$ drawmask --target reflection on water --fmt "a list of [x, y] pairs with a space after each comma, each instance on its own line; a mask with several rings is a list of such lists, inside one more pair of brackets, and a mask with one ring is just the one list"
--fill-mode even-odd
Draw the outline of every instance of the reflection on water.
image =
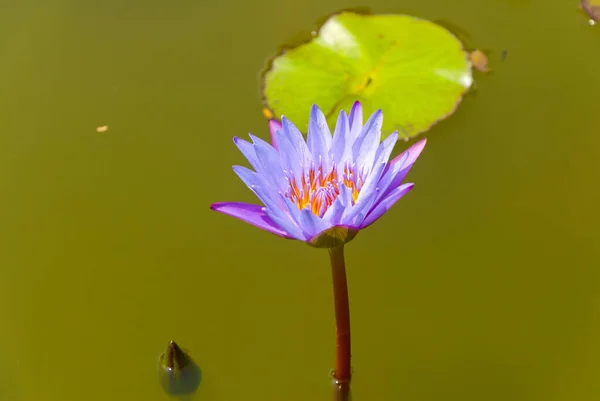
[[[259, 99], [258, 75], [266, 60], [295, 33], [313, 30], [315, 20], [336, 10], [365, 4], [354, 0], [219, 2], [136, 0], [75, 1], [9, 0], [0, 5], [0, 259], [1, 364], [11, 369], [9, 379], [0, 383], [6, 401], [162, 401], [170, 398], [156, 383], [156, 353], [170, 337], [192, 350], [205, 375], [194, 397], [206, 401], [331, 401], [328, 373], [334, 363], [334, 328], [330, 273], [326, 254], [211, 214], [208, 205], [220, 199], [255, 199], [237, 180], [230, 165], [245, 163], [230, 141], [249, 132], [269, 138]], [[486, 401], [590, 400], [599, 399], [600, 261], [599, 251], [600, 147], [596, 114], [600, 107], [600, 58], [598, 30], [583, 22], [571, 3], [533, 0], [394, 2], [374, 0], [368, 3], [373, 12], [406, 12], [425, 18], [449, 21], [467, 31], [478, 48], [490, 50], [491, 75], [478, 74], [476, 96], [467, 96], [455, 114], [428, 133], [428, 146], [407, 180], [417, 183], [410, 195], [349, 245], [346, 253], [353, 325], [353, 397], [358, 400]], [[504, 48], [511, 52], [505, 63], [495, 62]], [[102, 134], [94, 131], [104, 124], [110, 128]]]

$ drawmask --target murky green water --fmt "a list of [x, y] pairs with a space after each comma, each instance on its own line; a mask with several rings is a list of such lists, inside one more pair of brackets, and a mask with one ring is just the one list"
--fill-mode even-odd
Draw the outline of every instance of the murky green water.
[[[244, 162], [230, 138], [252, 132], [266, 138], [267, 130], [258, 99], [258, 72], [279, 44], [313, 28], [313, 21], [337, 9], [365, 4], [335, 0], [235, 2], [199, 1], [12, 1], [0, 5], [0, 314], [0, 401], [167, 401], [156, 377], [158, 357], [171, 339], [188, 349], [202, 369], [203, 379], [195, 399], [208, 401], [331, 400], [331, 390], [327, 375], [334, 362], [333, 301], [327, 253], [275, 237], [209, 210], [211, 201], [254, 199], [229, 167]], [[429, 143], [409, 177], [417, 187], [377, 224], [362, 233], [347, 248], [352, 314], [355, 400], [471, 401], [498, 400], [586, 401], [600, 398], [600, 212], [600, 132], [597, 124], [600, 107], [600, 29], [589, 26], [574, 1], [527, 0], [395, 2], [379, 0], [368, 3], [377, 12], [405, 12], [433, 20], [442, 19], [467, 31], [477, 47], [491, 50], [492, 76], [476, 75], [477, 93], [466, 98], [456, 115], [429, 132]], [[97, 134], [96, 127], [106, 125], [109, 131]]]

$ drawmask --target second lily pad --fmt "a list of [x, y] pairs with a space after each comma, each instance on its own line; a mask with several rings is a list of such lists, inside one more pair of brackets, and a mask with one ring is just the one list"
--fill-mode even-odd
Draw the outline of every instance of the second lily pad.
[[582, 9], [586, 12], [591, 19], [592, 21], [596, 22], [600, 21], [600, 0], [582, 0], [581, 5]]
[[402, 137], [409, 138], [427, 130], [438, 121], [452, 114], [473, 82], [471, 63], [460, 41], [446, 29], [432, 22], [406, 15], [363, 15], [350, 12], [343, 12], [328, 19], [313, 40], [281, 54], [273, 59], [270, 68], [263, 76], [263, 95], [267, 105], [277, 117], [284, 115], [296, 123], [305, 133], [308, 121], [306, 111], [315, 103], [325, 112], [329, 123], [334, 122], [341, 109], [348, 111], [355, 100], [361, 101], [365, 114], [369, 115], [377, 109], [382, 109], [385, 115], [383, 130], [385, 136], [397, 129]]

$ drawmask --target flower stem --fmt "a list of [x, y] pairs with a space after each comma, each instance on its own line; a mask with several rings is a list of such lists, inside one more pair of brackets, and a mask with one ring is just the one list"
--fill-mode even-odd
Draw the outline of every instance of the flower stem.
[[351, 401], [350, 384], [349, 382], [340, 382], [338, 383], [333, 383], [335, 384], [333, 401]]
[[351, 351], [350, 318], [348, 294], [344, 255], [344, 245], [333, 248], [329, 248], [329, 252], [331, 264], [333, 281], [335, 309], [336, 329], [336, 359], [334, 377], [337, 383], [349, 383], [351, 378]]

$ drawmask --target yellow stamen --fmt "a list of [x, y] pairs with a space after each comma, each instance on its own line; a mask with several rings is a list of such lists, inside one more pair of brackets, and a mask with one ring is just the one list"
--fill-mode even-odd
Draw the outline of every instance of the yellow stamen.
[[340, 185], [344, 185], [350, 189], [353, 203], [357, 200], [363, 182], [362, 178], [355, 173], [353, 168], [348, 166], [343, 168], [343, 179], [338, 179], [337, 169], [334, 165], [326, 175], [321, 165], [317, 169], [311, 168], [303, 173], [297, 180], [293, 177], [288, 177], [289, 188], [286, 195], [296, 205], [300, 211], [309, 206], [312, 213], [318, 216], [322, 216], [328, 208], [332, 206], [340, 193]]

